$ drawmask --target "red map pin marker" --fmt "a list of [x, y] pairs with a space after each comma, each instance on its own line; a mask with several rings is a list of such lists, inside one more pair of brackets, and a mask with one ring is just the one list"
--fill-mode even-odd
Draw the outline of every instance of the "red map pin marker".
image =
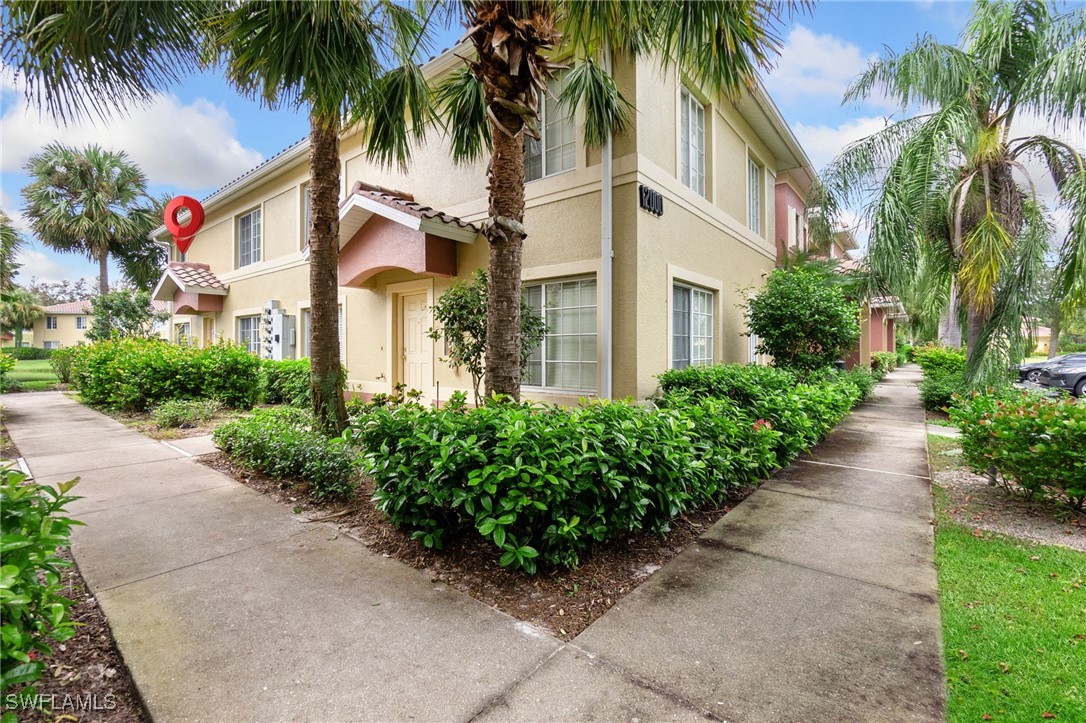
[[[164, 212], [164, 222], [167, 229], [173, 237], [178, 249], [182, 254], [186, 253], [194, 238], [204, 221], [204, 210], [201, 204], [197, 200], [187, 196], [177, 196], [170, 201]], [[189, 210], [190, 218], [184, 227], [179, 224], [178, 217], [182, 210]]]

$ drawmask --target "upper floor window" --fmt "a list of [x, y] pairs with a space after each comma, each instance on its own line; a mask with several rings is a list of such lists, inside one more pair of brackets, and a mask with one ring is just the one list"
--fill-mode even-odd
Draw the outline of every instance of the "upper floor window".
[[542, 316], [547, 326], [547, 332], [542, 342], [530, 355], [524, 384], [537, 387], [589, 391], [595, 391], [597, 383], [597, 295], [595, 278], [588, 278], [523, 286], [523, 294], [528, 306]]
[[566, 84], [567, 74], [563, 73], [555, 76], [548, 82], [548, 93], [540, 93], [539, 106], [539, 123], [542, 137], [538, 140], [526, 136], [525, 143], [525, 180], [530, 181], [573, 169], [575, 165], [575, 125], [570, 109], [562, 106], [557, 100]]
[[260, 352], [260, 315], [238, 317], [237, 322], [238, 327], [237, 334], [237, 340], [239, 344], [245, 347], [250, 353], [257, 354]]
[[78, 330], [86, 330], [88, 327], [88, 318], [85, 316], [77, 316], [75, 319], [75, 328]]
[[680, 181], [700, 195], [705, 196], [705, 106], [685, 87], [681, 90], [680, 107]]
[[238, 268], [262, 261], [262, 236], [261, 211], [259, 208], [238, 217], [237, 224], [238, 254]]
[[54, 330], [58, 328], [58, 316], [46, 316], [45, 321], [45, 328]]
[[752, 159], [748, 159], [748, 227], [756, 234], [761, 234], [762, 217], [763, 213], [762, 200], [763, 168]]
[[714, 296], [712, 292], [676, 282], [673, 286], [672, 335], [672, 368], [681, 369], [691, 366], [711, 365], [713, 362]]

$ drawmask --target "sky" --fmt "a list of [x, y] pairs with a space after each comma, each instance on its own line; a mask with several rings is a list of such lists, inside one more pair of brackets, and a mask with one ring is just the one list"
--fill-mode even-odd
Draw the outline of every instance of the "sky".
[[[152, 103], [108, 120], [81, 121], [64, 126], [28, 107], [10, 69], [0, 70], [0, 206], [25, 231], [20, 190], [29, 181], [22, 169], [28, 158], [52, 141], [78, 146], [94, 143], [125, 152], [147, 173], [151, 193], [202, 197], [307, 135], [309, 126], [304, 112], [268, 109], [240, 95], [214, 72], [198, 75], [154, 98]], [[797, 16], [780, 28], [784, 44], [776, 68], [765, 76], [765, 85], [817, 169], [829, 162], [845, 145], [882, 128], [889, 118], [903, 117], [878, 99], [858, 105], [841, 106], [841, 97], [849, 83], [888, 48], [901, 52], [922, 33], [954, 45], [969, 14], [970, 3], [941, 0], [895, 2], [822, 0], [808, 13]], [[22, 254], [18, 283], [28, 283], [32, 277], [50, 281], [97, 276], [95, 265], [76, 255], [53, 253], [24, 232], [29, 242]], [[460, 35], [456, 28], [443, 32], [436, 42], [437, 50], [454, 44]]]

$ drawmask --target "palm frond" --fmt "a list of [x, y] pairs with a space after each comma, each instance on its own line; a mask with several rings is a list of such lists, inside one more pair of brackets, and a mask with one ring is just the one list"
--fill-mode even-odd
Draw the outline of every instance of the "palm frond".
[[1086, 172], [1080, 171], [1066, 178], [1061, 190], [1061, 205], [1068, 213], [1068, 231], [1060, 246], [1057, 267], [1057, 285], [1061, 314], [1069, 316], [1079, 309], [1086, 305]]
[[418, 141], [424, 138], [426, 130], [433, 119], [434, 113], [431, 103], [431, 90], [419, 66], [409, 63], [387, 72], [366, 96], [365, 102], [361, 107], [365, 132], [367, 157], [387, 167], [395, 165], [404, 171], [410, 155], [412, 141]]
[[975, 65], [968, 55], [955, 47], [939, 43], [933, 36], [927, 35], [921, 37], [906, 51], [900, 54], [890, 53], [887, 57], [874, 61], [847, 89], [843, 99], [844, 104], [868, 99], [879, 91], [903, 109], [911, 105], [940, 106], [959, 101], [965, 97], [976, 80]]
[[634, 0], [566, 0], [561, 5], [561, 19], [564, 29], [563, 46], [572, 49], [576, 57], [591, 57], [606, 47], [615, 52], [636, 55], [651, 50], [655, 24], [653, 3]]
[[482, 84], [477, 75], [465, 66], [461, 66], [448, 75], [437, 87], [434, 100], [438, 116], [446, 134], [450, 139], [453, 160], [457, 163], [470, 163], [479, 160], [491, 147], [491, 139]]
[[564, 87], [559, 97], [560, 103], [568, 109], [583, 108], [585, 141], [588, 146], [601, 147], [612, 133], [620, 133], [629, 126], [632, 106], [620, 93], [612, 76], [590, 58], [586, 58], [567, 73]]

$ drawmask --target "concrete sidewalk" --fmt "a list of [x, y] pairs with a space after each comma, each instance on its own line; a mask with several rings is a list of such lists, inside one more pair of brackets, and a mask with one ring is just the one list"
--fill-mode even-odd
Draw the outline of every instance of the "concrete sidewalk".
[[295, 522], [288, 509], [189, 459], [184, 451], [155, 442], [55, 392], [0, 396], [8, 431], [40, 481], [48, 483], [82, 475], [73, 514], [89, 524], [74, 533], [73, 550], [88, 584], [99, 598], [138, 687], [155, 720], [413, 720], [417, 721], [540, 720], [924, 721], [941, 719], [944, 687], [932, 547], [923, 413], [917, 401], [914, 371], [897, 371], [814, 452], [775, 477], [568, 645], [341, 536], [328, 526]]

